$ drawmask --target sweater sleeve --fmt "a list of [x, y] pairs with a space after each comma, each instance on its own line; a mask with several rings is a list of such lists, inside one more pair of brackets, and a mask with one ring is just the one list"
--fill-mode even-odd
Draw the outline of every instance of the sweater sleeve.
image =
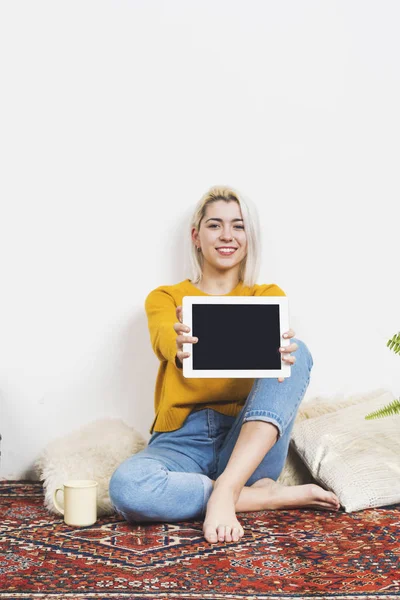
[[174, 300], [170, 294], [164, 290], [157, 288], [149, 293], [145, 300], [145, 308], [147, 316], [151, 345], [156, 355], [160, 361], [171, 361], [175, 364], [175, 359], [177, 351], [176, 340], [177, 334], [173, 327], [178, 320], [176, 314], [176, 305]]
[[254, 295], [271, 296], [286, 296], [285, 292], [277, 285], [273, 283], [274, 284], [263, 284], [259, 286]]

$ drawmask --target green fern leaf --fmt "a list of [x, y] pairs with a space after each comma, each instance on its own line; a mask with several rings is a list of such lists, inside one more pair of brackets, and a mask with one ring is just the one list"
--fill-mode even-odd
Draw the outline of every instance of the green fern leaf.
[[396, 414], [400, 414], [400, 399], [394, 399], [391, 403], [380, 409], [371, 413], [364, 418], [367, 420], [393, 415]]
[[[366, 420], [385, 417], [386, 416], [390, 416], [394, 414], [400, 414], [400, 403], [399, 399], [393, 401], [388, 405], [383, 408], [373, 412], [366, 416], [365, 417]], [[397, 354], [400, 354], [400, 332], [396, 334], [392, 338], [387, 341], [387, 346]]]
[[400, 353], [400, 331], [397, 335], [395, 334], [392, 338], [388, 340], [387, 345], [392, 351], [393, 349], [395, 353], [398, 354]]

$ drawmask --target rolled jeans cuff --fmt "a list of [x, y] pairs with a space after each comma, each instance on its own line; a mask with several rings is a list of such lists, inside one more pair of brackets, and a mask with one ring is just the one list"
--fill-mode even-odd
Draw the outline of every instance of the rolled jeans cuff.
[[204, 518], [206, 514], [207, 504], [213, 490], [213, 484], [211, 480], [208, 476], [201, 474], [197, 473], [196, 475], [199, 477], [202, 483], [203, 487], [203, 506], [202, 513], [200, 517], [200, 518]]
[[280, 417], [276, 414], [269, 411], [263, 410], [249, 410], [246, 414], [243, 419], [243, 423], [250, 421], [260, 421], [269, 422], [275, 425], [278, 429], [279, 433], [279, 437], [281, 437], [283, 433], [283, 425]]

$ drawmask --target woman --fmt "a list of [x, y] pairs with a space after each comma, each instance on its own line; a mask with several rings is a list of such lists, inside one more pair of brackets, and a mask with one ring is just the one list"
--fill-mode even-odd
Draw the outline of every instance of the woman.
[[[172, 286], [161, 286], [150, 292], [145, 301], [152, 347], [160, 361], [155, 390], [155, 417], [148, 446], [122, 463], [115, 471], [110, 482], [110, 497], [114, 507], [128, 522], [155, 521], [170, 522], [204, 518], [203, 531], [205, 539], [210, 543], [237, 541], [245, 534], [235, 513], [271, 509], [309, 507], [317, 509], [337, 510], [340, 504], [336, 495], [314, 484], [285, 486], [276, 482], [284, 466], [296, 414], [308, 386], [313, 361], [307, 346], [289, 330], [284, 337], [293, 338], [290, 345], [280, 349], [282, 360], [293, 366], [290, 378], [224, 379], [187, 379], [182, 376], [182, 361], [190, 355], [183, 352], [183, 343], [197, 343], [197, 338], [190, 336], [189, 328], [182, 322], [182, 298], [186, 295], [286, 295], [276, 284], [255, 284], [259, 269], [260, 253], [259, 221], [254, 205], [239, 192], [230, 187], [214, 186], [199, 200], [191, 224], [191, 255], [192, 277]], [[215, 331], [216, 343], [223, 349], [223, 342]]]

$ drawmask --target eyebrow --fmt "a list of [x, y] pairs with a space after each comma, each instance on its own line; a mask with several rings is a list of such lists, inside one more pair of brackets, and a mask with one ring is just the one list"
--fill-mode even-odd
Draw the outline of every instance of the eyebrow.
[[[224, 220], [220, 218], [210, 218], [205, 221], [207, 222], [211, 220], [215, 220], [221, 222]], [[232, 222], [238, 221], [242, 221], [244, 220], [239, 218], [235, 218], [230, 221]]]

